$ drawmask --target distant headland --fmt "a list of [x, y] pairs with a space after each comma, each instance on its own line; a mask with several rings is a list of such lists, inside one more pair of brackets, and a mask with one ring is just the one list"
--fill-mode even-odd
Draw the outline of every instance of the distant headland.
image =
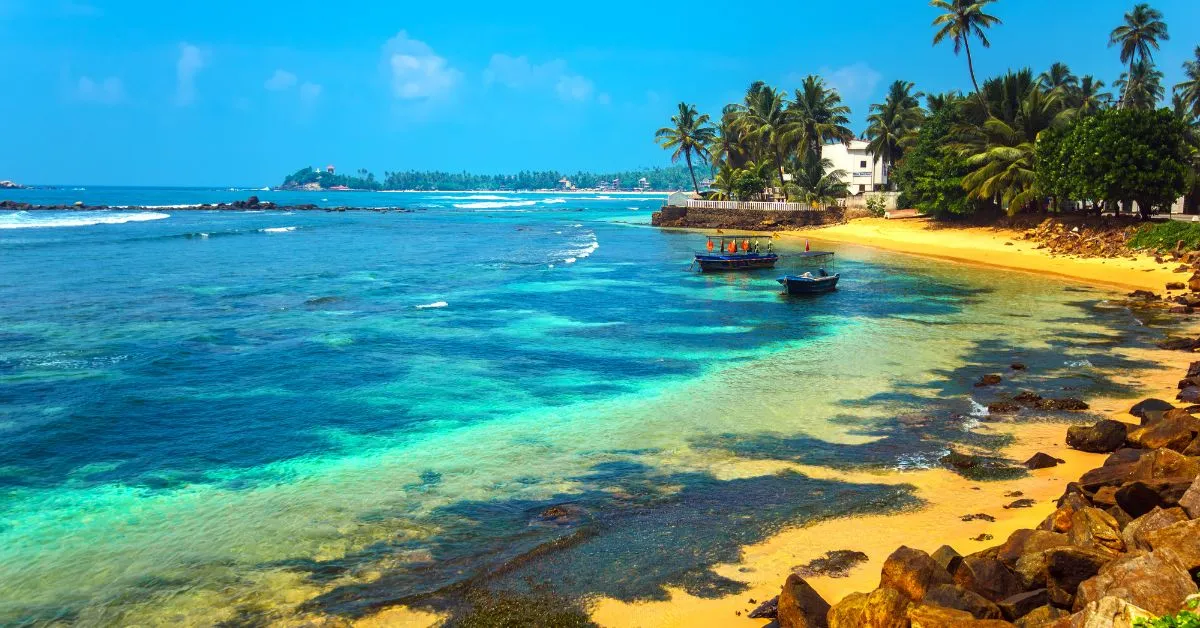
[[468, 191], [536, 191], [551, 190], [564, 192], [579, 191], [612, 192], [662, 192], [683, 189], [691, 185], [690, 173], [685, 166], [656, 167], [619, 172], [603, 173], [578, 172], [571, 174], [555, 171], [523, 171], [513, 174], [482, 175], [465, 172], [456, 173], [439, 171], [385, 171], [382, 179], [362, 168], [352, 174], [338, 173], [334, 165], [323, 167], [305, 167], [287, 176], [277, 190], [341, 191], [443, 191], [447, 192]]

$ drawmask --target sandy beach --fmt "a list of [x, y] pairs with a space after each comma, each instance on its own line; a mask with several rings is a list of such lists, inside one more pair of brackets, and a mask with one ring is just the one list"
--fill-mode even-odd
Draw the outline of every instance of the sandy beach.
[[841, 224], [805, 231], [784, 233], [783, 237], [869, 246], [893, 251], [961, 262], [1064, 277], [1090, 284], [1130, 289], [1143, 289], [1161, 293], [1168, 282], [1186, 280], [1187, 276], [1171, 272], [1176, 265], [1156, 263], [1152, 257], [1102, 259], [1056, 256], [1036, 248], [1038, 243], [1022, 240], [1020, 231], [988, 227], [942, 226], [928, 219], [889, 220], [881, 218], [864, 218]]
[[[1105, 455], [1084, 453], [1065, 446], [1066, 423], [1017, 423], [1000, 422], [982, 424], [978, 431], [1013, 434], [1017, 440], [1001, 454], [1019, 462], [1041, 451], [1066, 462], [1055, 467], [1033, 471], [1026, 477], [1010, 481], [974, 482], [945, 469], [876, 473], [840, 472], [821, 467], [781, 464], [778, 470], [791, 469], [815, 477], [854, 482], [871, 482], [913, 485], [925, 506], [898, 514], [834, 519], [784, 531], [763, 542], [744, 548], [741, 562], [716, 566], [716, 573], [748, 585], [746, 593], [713, 599], [700, 598], [672, 588], [670, 601], [626, 603], [611, 599], [598, 599], [592, 606], [592, 618], [602, 626], [648, 627], [721, 626], [763, 627], [768, 622], [745, 616], [760, 603], [779, 594], [781, 584], [792, 570], [837, 549], [864, 552], [869, 559], [851, 569], [846, 577], [821, 576], [805, 578], [831, 604], [854, 592], [867, 592], [877, 586], [883, 561], [901, 544], [931, 553], [942, 545], [950, 545], [964, 554], [1000, 544], [1016, 529], [1034, 528], [1056, 509], [1055, 502], [1067, 483], [1103, 463]], [[1129, 351], [1129, 356], [1156, 360], [1162, 367], [1128, 374], [1123, 382], [1143, 392], [1137, 397], [1154, 396], [1166, 399], [1174, 398], [1176, 374], [1192, 360], [1190, 353], [1157, 351]], [[1093, 414], [1137, 424], [1138, 420], [1127, 413], [1135, 399], [1089, 399]], [[1018, 498], [1035, 500], [1030, 508], [1004, 508]], [[996, 520], [962, 521], [964, 514], [988, 514]]]

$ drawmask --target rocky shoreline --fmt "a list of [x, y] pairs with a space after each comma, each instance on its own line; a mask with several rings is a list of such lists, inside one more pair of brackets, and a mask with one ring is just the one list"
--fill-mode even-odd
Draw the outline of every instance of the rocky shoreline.
[[70, 205], [42, 205], [5, 200], [0, 202], [0, 210], [21, 211], [158, 211], [165, 209], [176, 211], [265, 211], [269, 210], [286, 211], [323, 211], [327, 212], [370, 211], [383, 213], [392, 212], [410, 213], [415, 210], [401, 207], [362, 207], [344, 206], [328, 207], [311, 204], [279, 204], [261, 201], [255, 196], [251, 196], [247, 200], [228, 203], [185, 205], [171, 207], [88, 205], [77, 203]]
[[[783, 584], [780, 595], [751, 611], [750, 617], [774, 620], [782, 628], [921, 628], [974, 626], [980, 628], [1004, 626], [1069, 628], [1132, 627], [1138, 622], [1191, 611], [1200, 599], [1196, 578], [1200, 573], [1200, 417], [1200, 362], [1193, 362], [1179, 383], [1178, 406], [1156, 398], [1135, 403], [1128, 413], [1140, 420], [1138, 425], [1107, 419], [1090, 426], [1071, 426], [1065, 435], [1067, 446], [1080, 451], [1109, 454], [1103, 464], [1068, 484], [1056, 504], [1057, 509], [1035, 528], [1016, 530], [1000, 545], [965, 555], [946, 544], [931, 554], [902, 545], [883, 564], [879, 587], [868, 593], [854, 593], [831, 605], [804, 579], [808, 572], [794, 571]], [[1024, 463], [1029, 469], [1058, 465], [1055, 457], [1040, 453]]]

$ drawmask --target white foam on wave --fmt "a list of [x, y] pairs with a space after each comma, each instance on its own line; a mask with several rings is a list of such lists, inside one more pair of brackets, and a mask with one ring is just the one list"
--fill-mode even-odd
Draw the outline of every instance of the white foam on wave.
[[568, 264], [572, 264], [576, 262], [577, 258], [573, 257], [569, 257], [564, 260], [564, 263]]
[[577, 247], [563, 252], [559, 254], [566, 256], [562, 258], [564, 263], [571, 264], [588, 257], [594, 253], [600, 246], [596, 237], [595, 233], [589, 232], [586, 240], [574, 242], [571, 245]]
[[432, 303], [420, 305], [416, 305], [414, 309], [421, 309], [442, 308], [447, 307], [448, 303], [444, 301], [438, 301]]
[[488, 195], [478, 195], [459, 195], [435, 196], [430, 198], [438, 200], [465, 201], [496, 201], [511, 200], [512, 196]]
[[41, 212], [36, 215], [31, 212], [20, 211], [12, 213], [0, 214], [0, 229], [49, 228], [90, 226], [104, 224], [118, 224], [165, 219], [170, 217], [169, 214], [153, 212], [113, 212], [103, 211], [62, 213], [56, 212]]
[[543, 205], [559, 204], [563, 204], [567, 202], [567, 199], [561, 198], [554, 198], [552, 199], [548, 199], [541, 201]]
[[289, 226], [287, 227], [283, 227], [265, 228], [258, 231], [265, 233], [278, 233], [293, 232], [298, 228], [294, 226]]
[[461, 209], [493, 209], [517, 207], [527, 207], [537, 205], [536, 201], [529, 200], [525, 201], [516, 201], [510, 200], [505, 202], [495, 201], [490, 201], [466, 203], [454, 203], [453, 207]]
[[1072, 368], [1091, 368], [1095, 366], [1087, 359], [1080, 359], [1082, 360], [1068, 361], [1064, 362], [1065, 365]]

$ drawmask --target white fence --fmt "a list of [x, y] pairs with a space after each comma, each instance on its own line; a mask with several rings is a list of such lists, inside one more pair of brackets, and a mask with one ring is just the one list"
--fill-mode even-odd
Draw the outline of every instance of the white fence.
[[687, 201], [687, 208], [703, 209], [730, 210], [788, 211], [825, 211], [822, 209], [802, 203], [782, 202], [734, 201], [714, 201], [691, 199]]

